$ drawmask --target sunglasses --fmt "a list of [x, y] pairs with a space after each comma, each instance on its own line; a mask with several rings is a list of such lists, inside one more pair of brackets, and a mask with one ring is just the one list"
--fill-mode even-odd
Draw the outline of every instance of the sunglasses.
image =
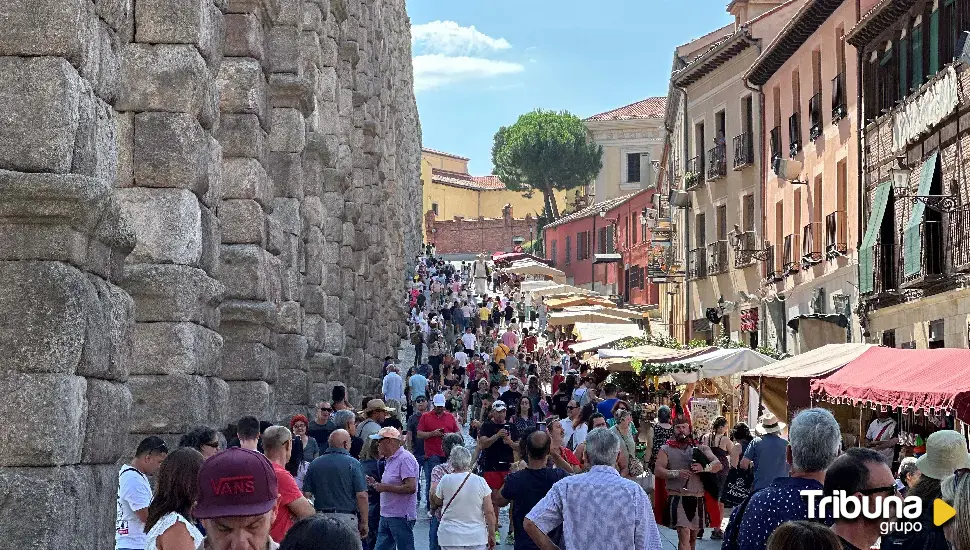
[[881, 493], [888, 493], [893, 494], [897, 492], [897, 489], [895, 485], [889, 485], [891, 486], [878, 487], [861, 490], [857, 491], [863, 495], [871, 495]]
[[320, 407], [320, 411], [328, 412], [332, 412], [334, 410], [331, 408]]

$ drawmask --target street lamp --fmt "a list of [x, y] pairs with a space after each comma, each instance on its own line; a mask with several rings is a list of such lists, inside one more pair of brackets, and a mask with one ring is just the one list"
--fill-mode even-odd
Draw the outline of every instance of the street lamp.
[[905, 163], [906, 157], [901, 156], [897, 158], [897, 166], [891, 169], [892, 184], [894, 196], [900, 198], [907, 196], [909, 193], [910, 178], [912, 170], [907, 167]]

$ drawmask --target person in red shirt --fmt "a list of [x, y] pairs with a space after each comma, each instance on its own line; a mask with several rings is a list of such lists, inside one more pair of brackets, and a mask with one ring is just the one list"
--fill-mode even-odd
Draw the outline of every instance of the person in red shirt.
[[538, 346], [538, 339], [534, 333], [530, 333], [528, 329], [523, 329], [524, 337], [522, 341], [522, 345], [527, 353], [531, 353], [535, 352]]
[[283, 426], [274, 425], [265, 430], [262, 437], [262, 442], [264, 454], [271, 464], [276, 475], [279, 494], [279, 499], [276, 505], [276, 517], [272, 524], [270, 534], [271, 538], [278, 543], [282, 541], [290, 527], [300, 519], [314, 515], [315, 511], [311, 502], [304, 496], [293, 477], [285, 468], [285, 464], [289, 461], [292, 451], [292, 435], [289, 429]]
[[564, 428], [557, 417], [553, 417], [546, 425], [546, 430], [549, 434], [551, 440], [550, 451], [550, 463], [570, 474], [582, 472], [581, 464], [579, 460], [566, 444]]
[[565, 379], [562, 373], [562, 366], [556, 366], [553, 368], [552, 385], [552, 394], [558, 393], [559, 386]]
[[[432, 410], [423, 414], [418, 422], [417, 433], [418, 438], [424, 440], [425, 460], [423, 467], [425, 471], [426, 479], [431, 480], [431, 472], [435, 466], [445, 463], [447, 459], [444, 455], [442, 440], [445, 433], [460, 433], [460, 429], [454, 415], [445, 410], [445, 398], [443, 394], [436, 394], [432, 401], [433, 406]], [[426, 487], [425, 502], [431, 502], [427, 499], [430, 486], [430, 482]]]

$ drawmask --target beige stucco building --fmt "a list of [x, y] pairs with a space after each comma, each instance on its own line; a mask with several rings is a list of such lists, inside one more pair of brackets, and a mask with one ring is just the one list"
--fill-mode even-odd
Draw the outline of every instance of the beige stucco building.
[[753, 346], [758, 345], [761, 274], [759, 263], [750, 254], [736, 254], [733, 245], [739, 238], [743, 250], [758, 249], [763, 240], [761, 207], [762, 159], [757, 153], [763, 131], [760, 101], [757, 92], [746, 85], [743, 76], [758, 57], [760, 48], [772, 40], [797, 11], [802, 2], [736, 0], [727, 7], [737, 20], [733, 30], [672, 75], [672, 85], [685, 94], [686, 113], [673, 148], [683, 154], [683, 164], [674, 163], [674, 170], [683, 169], [677, 180], [677, 186], [689, 193], [690, 201], [682, 226], [677, 229], [687, 247], [685, 296], [690, 326], [688, 338], [712, 341], [723, 334]]
[[[436, 219], [450, 220], [456, 217], [470, 219], [502, 219], [503, 209], [507, 204], [512, 205], [515, 218], [522, 218], [529, 214], [536, 217], [542, 213], [544, 207], [541, 192], [527, 198], [524, 193], [508, 190], [496, 176], [471, 176], [468, 170], [468, 158], [430, 149], [422, 148], [421, 176], [423, 187], [423, 213], [434, 212]], [[561, 212], [576, 200], [577, 190], [554, 192]], [[424, 241], [428, 241], [427, 228]]]
[[[860, 8], [855, 1], [827, 0], [805, 3], [747, 72], [746, 79], [761, 90], [764, 98], [763, 125], [767, 132], [759, 155], [769, 160], [764, 189], [764, 238], [770, 243], [772, 255], [764, 262], [765, 307], [764, 338], [769, 346], [791, 353], [801, 353], [831, 342], [861, 341], [861, 331], [852, 310], [858, 299], [858, 187], [857, 52], [845, 43], [845, 35], [858, 21]], [[775, 159], [781, 159], [777, 175], [770, 165]]]
[[593, 141], [603, 147], [603, 166], [590, 190], [595, 202], [602, 202], [655, 186], [664, 135], [663, 122], [667, 97], [653, 97], [586, 118], [584, 122]]

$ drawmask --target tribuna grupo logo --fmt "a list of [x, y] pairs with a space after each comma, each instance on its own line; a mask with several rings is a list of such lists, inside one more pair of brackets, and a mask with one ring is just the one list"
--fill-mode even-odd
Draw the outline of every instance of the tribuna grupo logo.
[[[808, 509], [809, 519], [853, 520], [864, 518], [880, 522], [880, 532], [884, 535], [892, 532], [905, 534], [922, 531], [922, 524], [920, 520], [923, 510], [922, 500], [916, 496], [902, 497], [895, 495], [889, 496], [847, 495], [845, 491], [836, 491], [831, 495], [827, 495], [821, 490], [802, 490], [801, 495], [808, 500]], [[955, 516], [955, 510], [942, 499], [935, 499], [933, 506], [934, 525], [941, 526]]]

